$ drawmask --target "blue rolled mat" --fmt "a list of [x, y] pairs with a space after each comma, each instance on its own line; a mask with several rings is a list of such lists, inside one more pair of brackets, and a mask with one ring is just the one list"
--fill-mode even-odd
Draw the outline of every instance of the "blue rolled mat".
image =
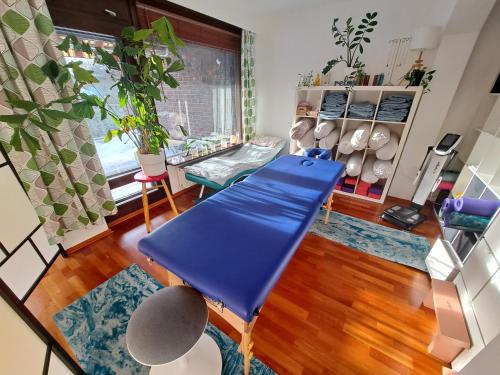
[[462, 213], [460, 212], [453, 211], [444, 215], [444, 226], [447, 227], [452, 227], [452, 228], [475, 232], [482, 232], [486, 228], [490, 221], [490, 218], [482, 216]]
[[483, 216], [491, 218], [495, 214], [497, 210], [500, 206], [500, 201], [479, 199], [463, 197], [461, 197], [454, 202], [454, 211], [466, 214], [476, 215]]
[[446, 198], [443, 202], [442, 206], [441, 207], [441, 211], [444, 213], [448, 213], [452, 211], [454, 211], [454, 205], [456, 200], [451, 198]]

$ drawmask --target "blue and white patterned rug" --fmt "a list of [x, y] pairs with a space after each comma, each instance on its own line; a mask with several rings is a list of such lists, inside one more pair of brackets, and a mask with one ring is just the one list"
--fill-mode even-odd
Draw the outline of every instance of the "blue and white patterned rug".
[[331, 212], [329, 225], [324, 223], [324, 217], [325, 213], [322, 209], [310, 231], [313, 233], [358, 250], [381, 258], [405, 265], [427, 272], [427, 268], [425, 264], [425, 259], [430, 250], [430, 242], [424, 237], [416, 235], [400, 230], [391, 228], [346, 215], [336, 212]]
[[[128, 322], [133, 312], [143, 300], [164, 287], [135, 263], [126, 269], [120, 272], [85, 295], [54, 315], [55, 322], [72, 348], [83, 370], [90, 375], [110, 375], [114, 374], [133, 375], [147, 375], [150, 368], [137, 363], [130, 355], [126, 346], [125, 335]], [[243, 374], [243, 362], [241, 354], [237, 352], [238, 346], [234, 341], [214, 326], [209, 323], [205, 331], [217, 342], [221, 351], [223, 362], [222, 375]], [[274, 371], [254, 357], [251, 362], [251, 375], [275, 375]]]

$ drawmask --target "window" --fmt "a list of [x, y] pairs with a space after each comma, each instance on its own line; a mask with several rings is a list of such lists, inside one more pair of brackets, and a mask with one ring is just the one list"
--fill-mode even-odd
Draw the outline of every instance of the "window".
[[[96, 148], [106, 176], [111, 177], [127, 172], [138, 169], [139, 165], [135, 158], [135, 148], [132, 142], [121, 142], [117, 137], [107, 143], [104, 143], [104, 138], [108, 130], [116, 128], [113, 122], [109, 117], [102, 121], [97, 110], [96, 115], [93, 119], [87, 120], [88, 125], [96, 146]], [[85, 87], [89, 94], [94, 94], [103, 97], [110, 95], [108, 104], [113, 107], [113, 111], [120, 115], [124, 115], [124, 109], [119, 106], [118, 101], [118, 97], [116, 88], [110, 89], [114, 82], [121, 77], [119, 72], [107, 73], [104, 67], [100, 64], [95, 63], [94, 59], [79, 51], [70, 50], [65, 56], [66, 61], [74, 61], [81, 62], [82, 67], [89, 70], [93, 70], [95, 76], [100, 82]], [[114, 38], [105, 36], [98, 36], [93, 34], [57, 29], [57, 34], [61, 42], [69, 32], [88, 43], [93, 47], [101, 47], [111, 52], [115, 46], [115, 42]], [[129, 184], [124, 187], [117, 187], [111, 190], [113, 197], [117, 202], [140, 192], [140, 186], [137, 184]]]

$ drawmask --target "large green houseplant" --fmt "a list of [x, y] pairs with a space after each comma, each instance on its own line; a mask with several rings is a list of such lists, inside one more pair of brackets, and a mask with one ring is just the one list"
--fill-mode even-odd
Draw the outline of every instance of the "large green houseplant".
[[345, 56], [341, 55], [337, 58], [328, 61], [322, 72], [324, 75], [328, 74], [333, 67], [342, 62], [346, 64], [345, 73], [345, 80], [352, 79], [357, 73], [362, 71], [365, 65], [360, 58], [364, 51], [364, 45], [372, 42], [367, 36], [374, 31], [374, 28], [377, 24], [377, 12], [366, 13], [365, 18], [362, 19], [360, 24], [355, 27], [352, 23], [352, 17], [347, 18], [345, 28], [341, 30], [338, 25], [339, 18], [334, 18], [331, 31], [335, 40], [335, 45], [343, 47], [346, 51]]
[[[165, 84], [172, 88], [178, 87], [178, 83], [172, 74], [185, 68], [177, 49], [185, 44], [176, 36], [171, 23], [164, 17], [151, 23], [151, 28], [137, 30], [131, 26], [122, 30], [122, 37], [111, 52], [99, 47], [94, 49], [87, 43], [80, 41], [75, 35], [69, 34], [57, 48], [68, 53], [70, 49], [83, 52], [95, 58], [96, 63], [103, 64], [107, 72], [120, 71], [119, 77], [112, 86], [117, 88], [120, 107], [129, 109], [124, 115], [119, 115], [107, 104], [109, 97], [90, 93], [85, 88], [97, 82], [93, 72], [82, 68], [80, 62], [68, 62], [62, 63], [51, 60], [41, 68], [59, 90], [60, 98], [44, 104], [33, 101], [19, 99], [15, 94], [9, 93], [8, 100], [16, 114], [0, 116], [0, 121], [6, 121], [13, 129], [13, 135], [9, 143], [18, 151], [26, 149], [35, 154], [41, 148], [37, 138], [32, 135], [26, 125], [31, 124], [49, 133], [58, 132], [58, 125], [65, 119], [80, 121], [86, 118], [92, 119], [98, 111], [102, 120], [111, 117], [116, 127], [107, 132], [104, 141], [108, 142], [116, 136], [121, 140], [125, 134], [136, 146], [138, 159], [147, 175], [159, 175], [165, 171], [163, 147], [167, 146], [170, 136], [168, 132], [159, 122], [155, 109], [154, 100], [162, 100], [160, 85]], [[156, 53], [156, 49], [162, 46], [168, 50], [168, 55]]]

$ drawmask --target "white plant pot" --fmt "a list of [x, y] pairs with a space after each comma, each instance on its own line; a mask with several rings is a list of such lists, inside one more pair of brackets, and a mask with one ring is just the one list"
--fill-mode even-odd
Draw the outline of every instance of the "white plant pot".
[[355, 68], [351, 67], [345, 67], [345, 79], [348, 79], [356, 70]]
[[166, 168], [165, 159], [163, 153], [158, 154], [160, 155], [150, 154], [142, 154], [136, 151], [135, 154], [137, 160], [141, 166], [143, 172], [148, 176], [157, 176], [161, 175], [166, 172]]

